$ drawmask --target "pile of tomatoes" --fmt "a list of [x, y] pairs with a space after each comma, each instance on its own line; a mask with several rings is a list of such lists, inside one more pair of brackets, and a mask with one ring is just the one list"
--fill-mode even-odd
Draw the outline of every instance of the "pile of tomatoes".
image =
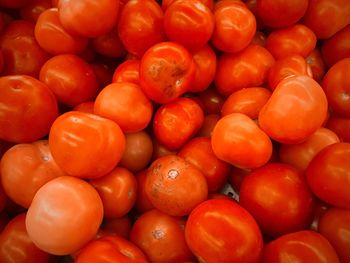
[[350, 263], [350, 0], [344, 0], [162, 0], [0, 0], [0, 263], [44, 263], [48, 262], [105, 263], [117, 262], [154, 263]]

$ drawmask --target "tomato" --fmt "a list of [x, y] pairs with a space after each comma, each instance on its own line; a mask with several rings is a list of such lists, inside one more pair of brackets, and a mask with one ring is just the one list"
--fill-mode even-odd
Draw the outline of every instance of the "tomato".
[[267, 74], [269, 69], [275, 62], [274, 58], [268, 50], [263, 47], [256, 45], [249, 45], [247, 48], [240, 52], [236, 53], [227, 53], [219, 57], [215, 79], [215, 83], [216, 87], [220, 93], [227, 96], [236, 91], [243, 88], [254, 87], [262, 85], [267, 79]]
[[257, 263], [259, 262], [263, 246], [263, 242], [260, 230], [253, 217], [243, 208], [233, 201], [224, 199], [212, 199], [201, 203], [192, 211], [187, 221], [185, 228], [185, 237], [188, 245], [191, 250], [201, 262], [213, 262], [230, 263], [234, 262]]
[[326, 39], [332, 37], [336, 33], [347, 25], [350, 21], [350, 2], [347, 0], [309, 0], [308, 8], [303, 18], [303, 23], [307, 26], [316, 34], [317, 38], [322, 39]]
[[26, 227], [29, 236], [36, 246], [45, 251], [55, 255], [60, 255], [71, 254], [79, 249], [94, 237], [102, 221], [103, 215], [103, 207], [102, 202], [96, 190], [89, 184], [81, 179], [68, 176], [61, 176], [50, 181], [40, 188], [36, 194], [28, 210], [26, 220]]
[[112, 262], [133, 263], [131, 262], [140, 263], [146, 263], [148, 262], [144, 254], [138, 247], [128, 240], [121, 237], [115, 236], [105, 236], [101, 238], [91, 242], [83, 248], [74, 262], [77, 263], [89, 263], [90, 261], [104, 263]]
[[178, 152], [175, 150], [171, 150], [167, 148], [163, 145], [153, 136], [152, 140], [153, 144], [153, 151], [151, 160], [153, 161], [160, 157], [173, 154], [175, 154]]
[[15, 20], [9, 24], [1, 35], [0, 44], [5, 63], [4, 64], [4, 68], [2, 72], [3, 75], [11, 75], [22, 74], [37, 77], [42, 66], [48, 59], [49, 55], [40, 47], [35, 39], [34, 32], [35, 27], [33, 23], [23, 20]]
[[230, 167], [228, 164], [220, 160], [215, 156], [211, 146], [211, 142], [210, 138], [206, 137], [196, 137], [185, 144], [177, 155], [183, 158], [188, 162], [192, 164], [200, 170], [206, 178], [208, 186], [209, 193], [217, 192], [221, 189], [227, 180]]
[[189, 88], [194, 79], [196, 66], [192, 54], [187, 51], [183, 46], [174, 42], [162, 42], [149, 48], [142, 57], [140, 65], [140, 84], [142, 89], [149, 98], [158, 103], [164, 104], [174, 100], [189, 90]]
[[92, 114], [75, 111], [71, 111], [63, 114], [56, 119], [51, 128], [49, 136], [49, 146], [54, 159], [61, 169], [70, 175], [85, 178], [98, 178], [110, 172], [117, 164], [121, 158], [125, 148], [125, 137], [120, 128], [115, 122]]
[[109, 173], [100, 178], [93, 179], [89, 182], [95, 187], [101, 198], [103, 204], [104, 210], [104, 216], [108, 218], [118, 218], [126, 215], [130, 211], [136, 200], [136, 194], [137, 182], [134, 175], [131, 172], [124, 168], [116, 167]]
[[178, 156], [172, 155], [168, 155], [157, 159], [152, 163], [148, 170], [145, 186], [145, 191], [152, 204], [156, 208], [165, 213], [175, 216], [181, 216], [188, 215], [195, 206], [206, 200], [208, 192], [208, 188], [205, 177], [195, 166]]
[[252, 169], [244, 169], [236, 167], [233, 166], [230, 171], [229, 177], [228, 180], [229, 183], [235, 191], [239, 192], [243, 181], [246, 176], [252, 172]]
[[277, 86], [268, 101], [260, 111], [258, 121], [261, 128], [273, 139], [279, 142], [288, 144], [299, 143], [305, 140], [318, 129], [322, 126], [327, 116], [328, 107], [327, 99], [320, 85], [314, 80], [307, 76], [300, 75], [298, 76], [292, 76], [282, 80]]
[[327, 96], [328, 101], [331, 108], [337, 113], [345, 117], [350, 117], [350, 81], [348, 77], [350, 70], [350, 58], [346, 58], [339, 61], [330, 68], [325, 75], [322, 82], [322, 86]]
[[39, 45], [47, 52], [54, 55], [69, 53], [72, 54], [77, 54], [82, 52], [86, 48], [88, 43], [88, 39], [84, 37], [78, 36], [71, 34], [64, 29], [59, 19], [59, 14], [57, 8], [51, 8], [42, 12], [39, 16], [35, 26], [35, 38]]
[[202, 105], [203, 110], [205, 114], [220, 114], [221, 110], [226, 99], [223, 95], [220, 94], [216, 88], [212, 86], [202, 92], [199, 93], [198, 96], [199, 101]]
[[321, 127], [317, 130], [310, 136], [304, 141], [298, 144], [281, 144], [279, 151], [279, 156], [281, 161], [289, 164], [303, 171], [305, 171], [311, 160], [315, 157], [317, 153], [325, 147], [334, 143], [338, 143], [340, 141], [337, 135], [332, 131], [326, 128]]
[[113, 83], [118, 82], [131, 82], [137, 84], [139, 84], [139, 74], [140, 60], [134, 59], [130, 59], [132, 60], [127, 60], [122, 63], [118, 65], [113, 74], [112, 81]]
[[120, 39], [128, 52], [140, 58], [144, 54], [146, 50], [150, 48], [157, 43], [162, 42], [166, 39], [163, 27], [163, 20], [164, 14], [161, 8], [157, 2], [153, 0], [134, 0], [126, 2], [121, 12], [118, 24], [118, 30]]
[[225, 0], [217, 3], [214, 13], [215, 23], [214, 31], [212, 35], [212, 42], [215, 47], [220, 50], [226, 52], [237, 52], [242, 50], [249, 45], [254, 36], [256, 29], [256, 21], [254, 15], [250, 11], [243, 3], [239, 1], [235, 1]]
[[345, 142], [350, 142], [350, 118], [346, 118], [333, 114], [332, 113], [325, 126], [334, 132], [335, 132], [340, 139]]
[[123, 82], [118, 83], [113, 83], [102, 89], [95, 100], [94, 109], [94, 113], [100, 116], [111, 119], [117, 123], [124, 132], [137, 132], [142, 130], [147, 127], [151, 120], [153, 111], [153, 107], [151, 102], [141, 89], [139, 85], [133, 83]]
[[154, 209], [142, 214], [135, 222], [130, 233], [130, 240], [143, 250], [150, 262], [159, 263], [177, 263], [185, 261], [189, 261], [194, 259], [193, 255], [186, 244], [184, 231], [185, 225], [185, 220], [180, 217], [174, 217]]
[[311, 224], [314, 204], [312, 194], [307, 185], [304, 175], [295, 168], [289, 165], [280, 163], [270, 163], [255, 170], [244, 177], [240, 190], [240, 197], [239, 202], [254, 217], [264, 233], [272, 237], [280, 236], [287, 233], [291, 233], [296, 231], [305, 229]]
[[94, 101], [87, 101], [89, 102], [84, 102], [77, 105], [72, 109], [75, 111], [79, 111], [93, 114], [94, 105]]
[[325, 262], [330, 263], [340, 263], [336, 253], [334, 249], [325, 237], [316, 232], [312, 231], [305, 230], [296, 232], [282, 236], [275, 240], [269, 243], [265, 246], [263, 254], [262, 263], [288, 263], [292, 261], [294, 262], [307, 263], [311, 262], [316, 263], [321, 263]]
[[20, 9], [20, 14], [22, 19], [27, 20], [31, 22], [36, 23], [38, 18], [43, 11], [52, 7], [51, 0], [32, 0], [30, 1], [22, 7]]
[[68, 31], [81, 36], [88, 37], [97, 37], [106, 33], [110, 31], [117, 23], [118, 14], [119, 6], [119, 0], [83, 0], [78, 2], [73, 0], [59, 0], [58, 4], [59, 16], [61, 22], [63, 26]]
[[210, 39], [214, 30], [214, 16], [210, 8], [199, 0], [177, 0], [167, 8], [164, 14], [164, 30], [169, 40], [176, 42], [184, 46], [190, 50], [197, 50], [203, 47]]
[[106, 63], [102, 61], [97, 61], [95, 62], [90, 64], [90, 65], [92, 68], [96, 77], [98, 84], [98, 90], [100, 90], [111, 83], [114, 69], [114, 65], [112, 65], [107, 62]]
[[[162, 0], [161, 2], [161, 6], [164, 11], [166, 11], [166, 9], [176, 0]], [[212, 0], [203, 0], [199, 1], [201, 2], [211, 9], [212, 11], [214, 7], [214, 1]]]
[[271, 93], [268, 89], [260, 87], [251, 87], [249, 88], [245, 88], [237, 91], [231, 94], [225, 101], [222, 107], [221, 111], [221, 115], [224, 116], [228, 115], [232, 113], [241, 113], [246, 115], [252, 119], [257, 119], [261, 109], [266, 103], [270, 97]]
[[126, 168], [132, 172], [137, 172], [147, 167], [151, 159], [153, 151], [153, 145], [152, 140], [149, 134], [143, 130], [139, 132], [126, 134], [126, 143], [125, 150], [119, 163], [120, 166]]
[[264, 25], [275, 28], [287, 27], [292, 25], [299, 21], [304, 15], [307, 9], [308, 5], [308, 0], [285, 1], [281, 0], [257, 0], [257, 9], [258, 15]]
[[36, 247], [28, 235], [25, 224], [26, 215], [27, 214], [23, 213], [18, 215], [10, 221], [0, 235], [0, 259], [2, 263], [47, 263], [52, 256]]
[[12, 76], [6, 76], [0, 78], [0, 135], [0, 139], [18, 143], [32, 142], [48, 134], [51, 125], [57, 116], [58, 114], [58, 108], [56, 98], [50, 90], [45, 84], [38, 80], [29, 76], [23, 75], [16, 75]]
[[315, 48], [317, 39], [313, 31], [304, 25], [300, 24], [296, 24], [289, 27], [280, 29], [274, 31], [269, 34], [266, 40], [266, 47], [276, 59], [284, 58], [288, 56], [297, 54], [302, 56], [307, 57], [311, 51]]
[[193, 100], [186, 98], [179, 98], [174, 101], [163, 105], [157, 110], [153, 119], [153, 128], [154, 134], [158, 141], [167, 148], [171, 150], [176, 150], [180, 148], [192, 137], [195, 135], [202, 125], [204, 118], [203, 112], [198, 104]]
[[135, 207], [138, 213], [141, 214], [154, 208], [154, 207], [149, 199], [145, 190], [146, 181], [147, 177], [147, 169], [146, 169], [136, 174], [137, 184], [137, 195], [136, 193], [137, 198], [136, 200]]
[[327, 203], [344, 208], [350, 209], [350, 194], [348, 190], [350, 185], [350, 179], [349, 168], [350, 164], [348, 161], [350, 154], [350, 143], [335, 143], [322, 149], [312, 160], [307, 168], [306, 173], [307, 180], [314, 194]]
[[[218, 158], [235, 166], [243, 168], [256, 168], [262, 166], [270, 159], [272, 152], [272, 144], [269, 137], [259, 128], [255, 122], [246, 115], [239, 113], [232, 113], [221, 118], [217, 123], [212, 133], [211, 142], [214, 153]], [[249, 139], [254, 137], [254, 141]]]
[[322, 215], [319, 221], [318, 230], [323, 236], [327, 238], [336, 251], [338, 255], [341, 262], [350, 262], [350, 252], [348, 248], [350, 245], [350, 238], [344, 233], [348, 233], [350, 230], [350, 210], [343, 209], [337, 208], [330, 208]]
[[0, 0], [0, 6], [8, 8], [18, 8], [22, 7], [27, 4], [27, 3], [31, 1], [29, 0]]
[[111, 218], [105, 218], [104, 221], [99, 230], [99, 232], [110, 233], [108, 234], [120, 236], [124, 238], [128, 239], [130, 231], [132, 226], [132, 222], [129, 216], [127, 215], [119, 218], [109, 219]]
[[310, 68], [312, 73], [313, 78], [318, 82], [320, 83], [323, 77], [326, 72], [326, 66], [324, 61], [318, 48], [315, 48], [314, 50], [310, 52], [308, 56], [306, 57], [306, 61]]
[[212, 132], [216, 124], [219, 120], [220, 119], [220, 115], [218, 114], [209, 114], [204, 117], [203, 125], [202, 126], [198, 132], [197, 135], [199, 137], [211, 137]]

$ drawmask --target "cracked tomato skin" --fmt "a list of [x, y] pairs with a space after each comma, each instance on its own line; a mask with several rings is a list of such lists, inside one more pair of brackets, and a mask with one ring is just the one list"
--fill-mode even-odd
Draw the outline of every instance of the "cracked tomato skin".
[[142, 89], [149, 98], [157, 103], [164, 104], [174, 100], [183, 94], [188, 91], [195, 77], [196, 66], [191, 53], [183, 46], [174, 42], [162, 42], [153, 46], [147, 50], [141, 59], [140, 68], [140, 84]]

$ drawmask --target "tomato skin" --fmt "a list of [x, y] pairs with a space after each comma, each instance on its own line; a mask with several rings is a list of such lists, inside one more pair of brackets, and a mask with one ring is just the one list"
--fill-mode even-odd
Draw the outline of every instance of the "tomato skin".
[[92, 46], [95, 51], [100, 54], [106, 56], [115, 58], [119, 58], [125, 55], [126, 55], [126, 50], [119, 36], [117, 27], [116, 25], [113, 29], [108, 32], [93, 39], [92, 40]]
[[176, 263], [186, 261], [190, 261], [194, 259], [193, 255], [186, 244], [184, 232], [185, 222], [185, 218], [171, 216], [155, 209], [154, 209], [142, 214], [135, 222], [130, 233], [130, 240], [142, 249], [150, 262], [159, 263]]
[[[161, 2], [161, 6], [163, 11], [167, 11], [165, 10], [176, 0], [162, 0]], [[213, 10], [214, 6], [214, 1], [212, 0], [203, 0], [199, 1], [201, 2], [207, 6], [211, 10]]]
[[303, 174], [293, 167], [289, 165], [280, 163], [270, 163], [255, 170], [244, 177], [240, 190], [240, 197], [239, 202], [254, 217], [264, 233], [271, 237], [275, 237], [305, 229], [310, 225], [312, 219], [314, 203], [312, 194], [307, 185]]
[[334, 249], [325, 237], [316, 232], [312, 231], [305, 230], [296, 232], [282, 236], [266, 245], [265, 246], [261, 263], [288, 263], [291, 259], [296, 262], [305, 263], [311, 262], [316, 263], [321, 263], [325, 262], [330, 263], [340, 263], [336, 253]]
[[125, 148], [125, 137], [119, 126], [114, 122], [96, 115], [77, 111], [71, 111], [63, 114], [56, 119], [51, 128], [49, 136], [49, 145], [53, 158], [63, 171], [72, 176], [87, 178], [98, 178], [110, 172], [117, 164], [121, 158]]
[[106, 235], [115, 235], [128, 239], [132, 224], [131, 218], [127, 215], [122, 217], [113, 219], [104, 218], [104, 221], [99, 230], [100, 233], [106, 233]]
[[113, 83], [120, 82], [131, 82], [139, 85], [139, 74], [140, 60], [134, 59], [129, 59], [131, 60], [127, 60], [122, 63], [118, 65], [113, 74], [112, 81]]
[[328, 110], [327, 105], [327, 99], [320, 85], [314, 80], [307, 76], [300, 75], [298, 76], [292, 76], [281, 81], [277, 86], [268, 101], [260, 111], [258, 121], [261, 128], [273, 139], [279, 142], [288, 144], [299, 143], [305, 140], [319, 128], [320, 128], [326, 119]]
[[[350, 209], [350, 194], [348, 190], [350, 183], [350, 174], [348, 173], [350, 164], [348, 161], [350, 154], [350, 143], [335, 143], [324, 148], [312, 159], [306, 171], [306, 177], [311, 189], [316, 196], [327, 203], [343, 208]], [[333, 168], [337, 166], [337, 170]]]
[[135, 207], [138, 213], [141, 214], [154, 208], [154, 207], [148, 197], [145, 188], [147, 176], [147, 169], [146, 169], [136, 174], [137, 186], [137, 192], [136, 196], [137, 196], [136, 200]]
[[337, 134], [340, 139], [345, 142], [350, 142], [350, 118], [346, 118], [333, 114], [332, 113], [326, 124], [327, 129], [328, 128]]
[[75, 111], [79, 111], [93, 114], [94, 105], [94, 101], [87, 101], [89, 102], [84, 102], [77, 105], [72, 109]]
[[36, 23], [38, 18], [43, 11], [52, 7], [51, 2], [51, 0], [32, 0], [31, 2], [30, 0], [27, 4], [20, 8], [20, 12], [21, 18], [23, 18], [25, 20]]
[[322, 56], [321, 53], [318, 48], [315, 48], [314, 50], [310, 52], [308, 56], [306, 57], [306, 61], [310, 68], [312, 73], [313, 78], [319, 83], [321, 83], [322, 80], [324, 75], [326, 72], [326, 66]]
[[350, 252], [348, 248], [350, 244], [350, 240], [347, 236], [342, 234], [342, 233], [350, 231], [350, 211], [345, 209], [335, 208], [329, 208], [321, 217], [319, 221], [318, 230], [323, 236], [327, 238], [336, 251], [338, 255], [341, 262], [349, 262], [350, 258]]
[[331, 108], [337, 113], [345, 117], [350, 118], [350, 81], [348, 77], [350, 72], [350, 58], [346, 58], [339, 61], [330, 68], [325, 75], [322, 82], [322, 86], [327, 96], [328, 101]]
[[[163, 27], [163, 20], [164, 14], [161, 8], [155, 0], [133, 0], [127, 2], [124, 6], [121, 12], [118, 24], [118, 30], [120, 39], [128, 52], [140, 58], [145, 52], [149, 48], [158, 43], [165, 41], [166, 39]], [[140, 17], [140, 19], [135, 19], [135, 17]]]
[[117, 23], [118, 14], [119, 6], [119, 0], [86, 0], [78, 2], [71, 0], [59, 0], [58, 4], [59, 16], [61, 22], [63, 26], [68, 31], [80, 36], [89, 37], [97, 37], [106, 33], [110, 31]]
[[205, 114], [220, 114], [221, 110], [222, 107], [226, 99], [224, 96], [219, 93], [217, 89], [213, 86], [212, 86], [202, 92], [200, 92], [196, 98], [198, 98], [199, 106], [200, 104]]
[[140, 67], [140, 84], [142, 89], [149, 98], [158, 103], [163, 104], [170, 102], [174, 100], [189, 90], [189, 88], [194, 79], [196, 66], [192, 54], [187, 51], [183, 46], [174, 42], [162, 42], [149, 48], [142, 57]]
[[240, 52], [236, 53], [224, 53], [218, 60], [217, 69], [215, 79], [215, 85], [220, 93], [226, 96], [243, 88], [254, 87], [262, 85], [267, 79], [267, 74], [269, 69], [275, 62], [275, 60], [269, 51], [263, 47], [256, 45], [249, 45], [247, 48]]
[[168, 155], [157, 159], [151, 164], [148, 170], [145, 186], [145, 191], [149, 199], [154, 206], [154, 207], [163, 212], [175, 216], [181, 216], [188, 215], [195, 206], [206, 200], [208, 193], [208, 189], [205, 177], [196, 167], [177, 155]]
[[216, 262], [229, 263], [236, 262], [255, 263], [259, 262], [263, 246], [263, 242], [260, 230], [253, 217], [243, 208], [231, 200], [223, 199], [212, 199], [203, 202], [196, 207], [191, 213], [187, 221], [185, 228], [185, 235], [187, 243], [191, 250], [201, 262], [213, 262], [214, 259]]
[[58, 110], [57, 101], [54, 95], [46, 85], [40, 81], [32, 77], [24, 75], [16, 75], [12, 76], [0, 77], [0, 94], [1, 92], [0, 102], [3, 106], [0, 110], [0, 139], [17, 143], [23, 143], [32, 142], [48, 134], [51, 125], [58, 115]]
[[96, 190], [89, 184], [81, 179], [69, 176], [61, 176], [50, 181], [40, 188], [36, 194], [28, 210], [26, 218], [26, 226], [29, 236], [36, 246], [49, 253], [56, 255], [64, 255], [73, 253], [79, 249], [94, 237], [102, 221], [103, 215], [103, 207], [102, 202]]
[[20, 8], [27, 4], [27, 3], [31, 1], [29, 0], [1, 0], [0, 2], [0, 6], [8, 8]]
[[[218, 158], [240, 168], [256, 168], [262, 166], [270, 159], [272, 152], [272, 144], [269, 138], [257, 125], [254, 121], [244, 114], [238, 113], [232, 113], [221, 118], [217, 123], [212, 133], [211, 142], [213, 151]], [[254, 138], [254, 141], [253, 141], [249, 138]]]

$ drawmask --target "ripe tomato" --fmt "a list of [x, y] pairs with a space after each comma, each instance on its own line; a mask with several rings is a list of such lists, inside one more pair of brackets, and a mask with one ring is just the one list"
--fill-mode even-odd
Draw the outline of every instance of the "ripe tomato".
[[43, 11], [39, 16], [35, 26], [35, 38], [39, 45], [47, 52], [54, 55], [69, 53], [70, 54], [77, 54], [82, 52], [87, 46], [88, 42], [87, 38], [71, 34], [65, 30], [61, 23], [59, 19], [59, 14], [57, 8], [53, 8]]
[[158, 141], [167, 148], [171, 150], [176, 150], [180, 148], [192, 137], [195, 135], [202, 125], [204, 118], [203, 112], [199, 105], [193, 100], [186, 98], [179, 98], [174, 101], [163, 105], [156, 111], [153, 121], [153, 128], [154, 134]]
[[181, 45], [174, 42], [162, 42], [149, 48], [142, 57], [140, 67], [140, 84], [142, 89], [149, 98], [158, 103], [164, 104], [174, 100], [189, 90], [189, 88], [194, 79], [196, 66], [192, 55]]
[[253, 171], [244, 178], [240, 190], [240, 197], [239, 202], [254, 217], [264, 233], [271, 237], [276, 237], [287, 233], [291, 233], [300, 230], [306, 229], [310, 224], [312, 220], [314, 202], [312, 194], [307, 185], [304, 175], [295, 168], [289, 165], [280, 163], [270, 163]]
[[127, 51], [139, 58], [144, 54], [146, 50], [150, 48], [154, 45], [165, 40], [166, 39], [163, 27], [163, 19], [164, 15], [162, 9], [156, 1], [152, 0], [133, 0], [127, 2], [124, 6], [121, 12], [118, 27], [119, 36]]
[[217, 89], [213, 86], [212, 86], [202, 92], [198, 93], [197, 97], [194, 98], [198, 98], [200, 104], [205, 114], [220, 114], [221, 110], [222, 107], [226, 99], [224, 96], [219, 93]]
[[[262, 166], [270, 159], [272, 152], [272, 144], [270, 138], [259, 128], [255, 122], [246, 115], [239, 113], [232, 113], [221, 118], [217, 123], [212, 133], [211, 142], [213, 151], [218, 158], [235, 166], [243, 168], [256, 168]], [[250, 139], [254, 137], [254, 141]]]
[[168, 155], [157, 159], [152, 163], [148, 170], [145, 187], [145, 191], [147, 195], [154, 207], [165, 213], [175, 216], [181, 216], [188, 215], [193, 209], [197, 205], [206, 200], [208, 193], [208, 189], [205, 177], [201, 171], [181, 157], [173, 155]]
[[117, 20], [119, 7], [119, 0], [82, 0], [78, 2], [74, 0], [59, 0], [58, 4], [59, 16], [61, 22], [64, 28], [66, 28], [68, 31], [81, 36], [88, 37], [97, 37], [104, 34], [108, 32], [117, 24]]
[[[167, 11], [165, 10], [176, 0], [162, 0], [161, 2], [161, 6], [163, 10], [163, 11]], [[200, 2], [201, 2], [206, 5], [206, 6], [210, 8], [210, 10], [213, 10], [214, 6], [214, 1], [212, 0], [200, 0]]]
[[29, 236], [36, 246], [49, 253], [56, 255], [60, 255], [71, 254], [79, 249], [94, 237], [102, 221], [103, 215], [103, 207], [102, 202], [96, 190], [89, 184], [81, 179], [68, 176], [61, 176], [50, 181], [40, 188], [36, 194], [28, 210], [26, 218], [26, 227]]
[[178, 152], [174, 150], [171, 150], [165, 147], [165, 146], [158, 142], [154, 135], [152, 139], [153, 145], [153, 151], [151, 160], [153, 161], [160, 157], [168, 155], [175, 154]]
[[350, 143], [335, 143], [328, 146], [321, 150], [311, 161], [306, 171], [307, 180], [314, 194], [327, 203], [344, 208], [350, 209], [350, 194], [348, 190], [350, 186], [350, 173], [348, 172], [350, 168], [350, 163], [348, 162], [350, 154]]
[[341, 262], [350, 262], [350, 252], [348, 248], [350, 247], [350, 240], [346, 234], [350, 232], [350, 210], [343, 209], [337, 208], [330, 208], [322, 215], [319, 221], [318, 230], [323, 236], [327, 238], [336, 251], [338, 255]]
[[132, 226], [132, 222], [129, 216], [127, 215], [119, 218], [109, 219], [111, 218], [105, 218], [104, 221], [99, 230], [100, 233], [107, 233], [104, 235], [115, 235], [128, 239], [130, 231]]
[[124, 132], [137, 132], [142, 130], [147, 127], [151, 120], [153, 111], [153, 107], [151, 102], [142, 90], [139, 85], [133, 83], [123, 82], [118, 83], [113, 83], [102, 89], [95, 100], [94, 109], [94, 113], [98, 115], [112, 120], [116, 122]]
[[72, 109], [75, 111], [79, 111], [93, 114], [94, 105], [94, 101], [87, 101], [89, 102], [84, 102], [77, 105]]
[[22, 19], [35, 23], [36, 23], [38, 18], [43, 11], [52, 7], [51, 0], [32, 0], [30, 1], [20, 8], [20, 14]]
[[146, 181], [147, 177], [147, 169], [146, 169], [136, 174], [137, 184], [137, 195], [136, 193], [137, 198], [136, 200], [135, 207], [138, 213], [141, 214], [154, 208], [154, 207], [149, 199], [145, 190]]
[[81, 103], [94, 99], [97, 93], [98, 87], [97, 79], [91, 66], [78, 56], [71, 54], [64, 54], [62, 55], [58, 55], [53, 57], [46, 62], [41, 69], [39, 78], [43, 82], [52, 90], [59, 102], [68, 106], [73, 107]]
[[230, 263], [234, 262], [257, 263], [259, 262], [263, 246], [263, 242], [260, 230], [253, 217], [243, 208], [233, 201], [225, 199], [212, 199], [203, 202], [196, 207], [191, 213], [187, 221], [185, 228], [185, 235], [187, 244], [191, 250], [201, 262], [213, 262]]
[[24, 75], [16, 75], [12, 76], [5, 76], [0, 78], [0, 139], [18, 143], [25, 143], [35, 141], [48, 134], [51, 125], [58, 115], [58, 108], [56, 98], [49, 88], [42, 82], [32, 77]]
[[154, 209], [142, 214], [135, 222], [130, 233], [130, 240], [144, 251], [149, 261], [156, 263], [175, 263], [194, 260], [194, 257], [186, 244], [184, 231], [185, 225], [185, 219], [178, 217], [174, 217], [160, 211]]
[[131, 60], [127, 60], [122, 63], [118, 65], [113, 74], [112, 81], [113, 83], [120, 82], [129, 82], [137, 84], [139, 84], [139, 74], [140, 60], [134, 59], [129, 59]]
[[339, 116], [335, 114], [331, 114], [325, 126], [334, 132], [335, 132], [340, 139], [345, 142], [350, 142], [350, 118], [346, 118]]
[[346, 58], [339, 61], [330, 68], [325, 75], [322, 82], [322, 86], [325, 92], [330, 106], [335, 112], [348, 118], [350, 117], [350, 81], [348, 77], [350, 73], [350, 58]]
[[273, 139], [279, 142], [288, 144], [299, 143], [305, 140], [318, 129], [321, 127], [327, 117], [328, 107], [327, 99], [320, 85], [310, 77], [300, 75], [290, 77], [282, 80], [277, 86], [268, 101], [260, 111], [258, 120], [261, 128]]
[[27, 3], [31, 1], [29, 0], [0, 0], [0, 6], [8, 8], [20, 8], [27, 4]]
[[101, 198], [103, 204], [104, 212], [104, 216], [108, 218], [118, 218], [126, 215], [130, 211], [134, 204], [136, 200], [136, 196], [137, 182], [135, 176], [131, 172], [124, 168], [116, 167], [109, 173], [100, 178], [93, 179], [89, 182], [95, 187]]
[[70, 175], [85, 178], [98, 178], [110, 172], [117, 164], [121, 158], [125, 148], [125, 137], [119, 126], [113, 121], [92, 114], [75, 111], [71, 111], [63, 114], [56, 119], [51, 128], [49, 136], [49, 146], [54, 159], [61, 169]]
[[265, 245], [262, 259], [261, 263], [287, 263], [291, 262], [310, 263], [310, 262], [317, 263], [340, 263], [337, 255], [334, 249], [325, 237], [316, 232], [306, 230], [284, 235], [273, 241]]
[[206, 115], [204, 118], [203, 124], [200, 130], [198, 131], [197, 136], [200, 137], [211, 137], [212, 132], [216, 124], [219, 120], [221, 118], [219, 114], [208, 114], [210, 115]]
[[258, 45], [249, 45], [247, 48], [240, 52], [236, 53], [227, 53], [219, 57], [215, 79], [215, 83], [216, 87], [220, 93], [227, 96], [236, 91], [243, 88], [253, 87], [261, 85], [267, 80], [267, 73], [270, 68], [275, 62], [274, 58], [268, 50]]
[[313, 78], [318, 82], [320, 83], [323, 77], [326, 72], [326, 66], [322, 56], [318, 48], [315, 48], [314, 50], [310, 52], [308, 56], [306, 57], [306, 61], [310, 68], [312, 73]]

